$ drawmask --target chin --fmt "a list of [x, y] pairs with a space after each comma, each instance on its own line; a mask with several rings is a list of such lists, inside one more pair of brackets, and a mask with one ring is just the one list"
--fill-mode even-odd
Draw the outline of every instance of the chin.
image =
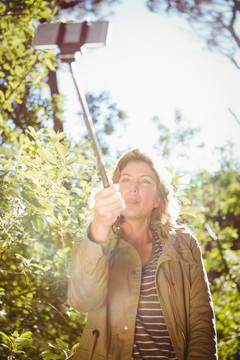
[[127, 208], [120, 214], [122, 215], [126, 218], [128, 218], [137, 217], [139, 213], [139, 212], [136, 208], [130, 207], [131, 208]]

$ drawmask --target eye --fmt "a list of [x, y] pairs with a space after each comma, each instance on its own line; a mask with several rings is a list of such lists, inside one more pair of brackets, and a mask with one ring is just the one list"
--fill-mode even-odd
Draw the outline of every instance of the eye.
[[152, 183], [147, 179], [143, 179], [142, 182], [144, 184], [149, 185]]
[[125, 178], [127, 177], [120, 179], [120, 183], [128, 183], [129, 182], [129, 178]]

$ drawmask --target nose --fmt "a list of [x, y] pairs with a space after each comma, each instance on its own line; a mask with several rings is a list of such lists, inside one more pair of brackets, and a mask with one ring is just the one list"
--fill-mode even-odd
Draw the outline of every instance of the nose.
[[134, 193], [138, 192], [138, 183], [137, 182], [133, 182], [131, 185], [130, 192]]

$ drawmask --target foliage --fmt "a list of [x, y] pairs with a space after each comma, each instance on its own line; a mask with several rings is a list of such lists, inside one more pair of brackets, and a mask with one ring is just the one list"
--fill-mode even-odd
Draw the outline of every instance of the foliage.
[[[0, 192], [1, 211], [0, 216], [0, 236], [1, 242], [0, 263], [1, 267], [0, 288], [2, 310], [0, 323], [2, 340], [0, 347], [1, 354], [12, 359], [32, 358], [36, 359], [65, 359], [76, 347], [86, 320], [86, 314], [79, 314], [68, 306], [66, 298], [70, 252], [72, 240], [81, 230], [85, 231], [89, 216], [87, 200], [93, 189], [90, 183], [97, 184], [98, 180], [95, 164], [86, 144], [76, 145], [67, 140], [65, 134], [43, 129], [37, 132], [30, 126], [27, 136], [21, 135], [19, 145], [16, 138], [14, 147], [0, 147]], [[215, 309], [219, 344], [219, 360], [238, 360], [240, 343], [239, 335], [240, 311], [240, 269], [239, 265], [240, 247], [239, 237], [240, 233], [240, 208], [238, 199], [240, 195], [240, 165], [221, 153], [222, 162], [220, 170], [213, 174], [206, 171], [196, 174], [192, 180], [195, 187], [183, 184], [180, 173], [173, 174], [173, 184], [176, 188], [178, 198], [184, 203], [183, 219], [197, 235], [200, 242], [210, 282]]]
[[[181, 111], [176, 109], [173, 129], [171, 129], [165, 125], [166, 124], [157, 117], [155, 117], [152, 119], [156, 126], [159, 134], [159, 138], [155, 144], [154, 143], [154, 148], [158, 150], [159, 153], [163, 158], [168, 159], [175, 152], [179, 158], [189, 158], [189, 153], [188, 149], [191, 145], [191, 149], [194, 146], [192, 141], [195, 135], [199, 133], [200, 129], [194, 128], [190, 128], [189, 124], [186, 121]], [[197, 144], [196, 147], [203, 147], [205, 144]]]
[[[86, 314], [79, 314], [68, 306], [66, 298], [70, 252], [73, 237], [85, 229], [88, 215], [88, 197], [95, 183], [99, 180], [91, 148], [87, 142], [76, 144], [66, 138], [64, 133], [56, 133], [51, 129], [54, 113], [62, 111], [63, 99], [60, 95], [53, 95], [53, 104], [46, 83], [49, 71], [55, 72], [57, 64], [55, 51], [33, 52], [32, 39], [37, 25], [41, 22], [59, 21], [56, 15], [59, 11], [58, 2], [24, 0], [17, 2], [9, 0], [0, 4], [1, 21], [0, 26], [1, 41], [0, 70], [0, 146], [0, 165], [0, 266], [1, 270], [0, 283], [1, 308], [0, 329], [0, 351], [2, 358], [15, 359], [65, 359], [75, 348], [86, 320]], [[115, 104], [111, 104], [109, 96], [103, 96], [99, 101], [108, 101], [106, 106], [109, 118], [106, 126], [110, 127], [111, 108], [114, 119], [123, 117]], [[102, 5], [104, 1], [92, 3], [91, 9], [95, 6]], [[89, 1], [81, 2], [83, 7], [90, 5]], [[95, 100], [92, 95], [92, 107]]]
[[[176, 196], [181, 203], [181, 221], [187, 224], [192, 231], [197, 235], [202, 250], [206, 268], [211, 286], [211, 290], [215, 309], [219, 348], [219, 360], [235, 360], [240, 358], [240, 324], [240, 267], [239, 263], [240, 255], [240, 162], [233, 157], [234, 146], [230, 143], [219, 149], [219, 169], [214, 173], [204, 170], [191, 175], [190, 181], [184, 181], [184, 172], [180, 169], [174, 170], [168, 167], [167, 169], [171, 174]], [[156, 147], [163, 158], [170, 159], [176, 151], [182, 157], [186, 153], [194, 135], [198, 131], [185, 126], [184, 118], [180, 117], [175, 122], [175, 126], [172, 130], [165, 126], [157, 119], [159, 134], [159, 141]]]
[[0, 200], [1, 204], [0, 219], [0, 261], [1, 275], [0, 279], [1, 297], [1, 317], [0, 324], [2, 341], [0, 347], [0, 351], [3, 357], [9, 356], [13, 359], [33, 358], [38, 359], [63, 359], [72, 352], [72, 347], [79, 338], [87, 316], [78, 314], [68, 306], [66, 299], [70, 251], [73, 237], [86, 228], [85, 224], [88, 214], [87, 210], [88, 206], [87, 201], [93, 185], [99, 181], [94, 160], [84, 152], [85, 144], [78, 146], [65, 139], [65, 134], [42, 129], [37, 132], [31, 127], [27, 130], [29, 136], [21, 135], [19, 144], [14, 147], [0, 147]]
[[198, 1], [184, 0], [147, 0], [147, 7], [154, 12], [166, 12], [169, 14], [176, 14], [185, 17], [189, 23], [190, 23], [200, 36], [205, 38], [207, 45], [209, 49], [215, 49], [225, 56], [229, 58], [232, 63], [240, 70], [240, 59], [239, 55], [240, 45], [240, 35], [238, 25], [240, 13], [240, 7], [239, 0], [232, 0], [228, 1], [222, 0], [202, 0]]
[[[32, 44], [35, 31], [40, 22], [60, 22], [59, 14], [64, 15], [64, 11], [68, 13], [70, 9], [77, 8], [84, 15], [90, 12], [98, 13], [102, 9], [103, 5], [109, 5], [116, 0], [88, 1], [42, 1], [24, 0], [18, 1], [9, 0], [4, 2], [0, 2], [0, 32], [1, 36], [0, 51], [0, 130], [2, 130], [2, 135], [0, 139], [0, 143], [11, 143], [12, 133], [13, 129], [15, 133], [14, 136], [25, 133], [29, 125], [39, 130], [41, 127], [53, 128], [57, 130], [63, 130], [64, 115], [63, 111], [64, 105], [64, 98], [58, 93], [56, 79], [56, 70], [58, 66], [56, 52], [52, 50], [44, 51], [34, 51]], [[109, 115], [106, 125], [114, 131], [115, 125], [111, 118], [115, 119], [119, 110], [119, 120], [121, 117], [121, 111], [116, 108], [116, 104], [110, 104], [110, 97], [103, 94], [101, 100], [103, 103], [106, 99], [106, 105]], [[90, 106], [94, 106], [95, 98], [90, 94], [91, 102]], [[95, 102], [99, 102], [100, 94]]]
[[239, 334], [240, 328], [240, 267], [239, 263], [240, 255], [240, 205], [239, 201], [240, 193], [240, 163], [232, 159], [231, 164], [227, 162], [223, 152], [221, 168], [213, 174], [206, 171], [196, 174], [192, 180], [195, 186], [186, 190], [186, 195], [191, 201], [191, 206], [188, 206], [194, 217], [186, 219], [197, 235], [202, 248], [209, 279], [211, 283], [211, 289], [215, 309], [219, 348], [219, 359], [226, 360], [240, 359], [240, 338]]
[[48, 119], [52, 117], [51, 101], [44, 94], [42, 89], [46, 87], [45, 80], [49, 69], [54, 70], [56, 67], [55, 53], [51, 50], [44, 54], [40, 52], [33, 52], [32, 41], [36, 25], [43, 19], [47, 22], [52, 21], [55, 10], [48, 7], [46, 1], [26, 1], [21, 2], [9, 1], [0, 4], [0, 14], [1, 18], [0, 25], [1, 40], [0, 49], [0, 106], [1, 112], [0, 127], [3, 131], [2, 138], [2, 142], [5, 142], [11, 138], [10, 132], [16, 126], [19, 133], [26, 130], [29, 125], [35, 126], [39, 128], [47, 123]]
[[78, 1], [74, 0], [59, 0], [57, 1], [58, 9], [58, 13], [61, 14], [67, 14], [71, 15], [74, 13], [78, 18], [81, 17], [85, 16], [89, 14], [93, 14], [98, 15], [103, 12], [103, 8], [104, 8], [104, 12], [109, 10], [112, 7], [110, 6], [114, 4], [119, 1], [117, 0], [82, 0]]
[[[52, 102], [45, 87], [49, 70], [56, 70], [55, 52], [32, 52], [32, 39], [37, 23], [44, 21], [57, 21], [57, 14], [81, 4], [82, 9], [93, 11], [93, 6], [103, 5], [104, 1], [54, 1], [26, 0], [18, 1], [8, 0], [0, 3], [0, 32], [1, 36], [0, 53], [0, 145], [0, 169], [0, 300], [1, 304], [0, 331], [0, 351], [2, 358], [15, 359], [65, 359], [76, 347], [86, 320], [86, 314], [79, 314], [68, 306], [66, 298], [70, 252], [73, 238], [81, 231], [85, 231], [89, 216], [87, 199], [98, 181], [98, 175], [88, 140], [78, 145], [67, 139], [65, 133], [56, 133], [50, 129], [53, 116]], [[240, 243], [240, 209], [239, 205], [240, 185], [240, 165], [223, 151], [221, 168], [213, 174], [206, 171], [196, 174], [191, 180], [195, 187], [184, 184], [179, 173], [173, 174], [173, 182], [179, 199], [183, 204], [182, 217], [197, 235], [202, 249], [209, 277], [216, 314], [220, 360], [239, 360], [240, 286], [239, 269]], [[109, 95], [102, 93], [95, 98], [89, 95], [88, 99], [101, 144], [106, 142], [101, 129], [111, 134], [117, 119], [124, 119], [126, 115], [109, 102]], [[168, 157], [173, 153], [175, 145], [185, 153], [197, 129], [184, 128], [181, 114], [176, 112], [176, 129], [171, 131], [156, 119], [161, 141], [161, 155]], [[192, 20], [206, 21], [207, 8], [216, 2], [201, 1], [192, 5], [192, 11], [201, 11], [197, 20], [189, 7], [185, 14]], [[208, 13], [209, 17], [206, 29], [211, 29], [216, 19], [216, 27], [224, 24], [227, 14], [234, 24], [233, 12], [221, 14], [218, 9]], [[225, 26], [223, 33], [220, 26], [214, 46], [227, 45], [220, 37], [231, 31]], [[169, 11], [181, 11], [185, 8], [175, 8], [174, 3], [187, 6], [188, 2], [169, 1]], [[235, 3], [236, 15], [239, 10], [236, 1], [223, 2], [230, 10]], [[55, 107], [62, 106], [62, 96], [55, 98]], [[110, 0], [105, 4], [114, 2]]]

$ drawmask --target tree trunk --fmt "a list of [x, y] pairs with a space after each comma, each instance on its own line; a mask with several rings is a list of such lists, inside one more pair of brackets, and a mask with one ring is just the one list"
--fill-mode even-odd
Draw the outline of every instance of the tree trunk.
[[59, 115], [61, 112], [59, 108], [58, 104], [54, 96], [55, 95], [59, 95], [59, 91], [58, 89], [56, 72], [51, 70], [49, 71], [48, 80], [48, 85], [49, 83], [52, 99], [53, 113], [54, 127], [54, 131], [57, 132], [63, 132], [63, 123], [61, 118]]

